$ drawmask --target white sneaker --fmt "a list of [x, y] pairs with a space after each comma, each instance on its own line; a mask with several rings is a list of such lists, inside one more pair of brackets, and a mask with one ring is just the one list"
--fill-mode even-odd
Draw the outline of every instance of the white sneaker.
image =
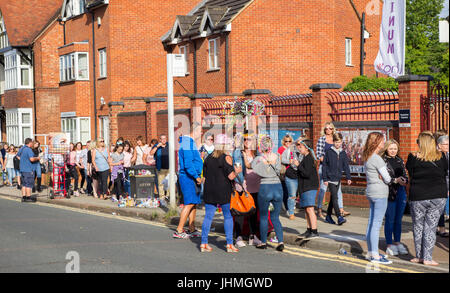
[[240, 236], [236, 239], [236, 243], [235, 245], [239, 248], [245, 247], [246, 245], [241, 236]]
[[401, 244], [396, 245], [398, 252], [401, 255], [408, 255], [409, 253], [405, 246], [404, 245], [400, 243]]
[[370, 260], [372, 263], [387, 264], [392, 264], [392, 261], [388, 260], [387, 258], [383, 257], [380, 255], [380, 257], [378, 258], [371, 257]]
[[253, 245], [256, 246], [262, 244], [262, 243], [255, 234], [252, 239], [251, 237], [249, 240], [249, 245]]
[[396, 256], [400, 253], [399, 252], [396, 245], [392, 245], [388, 247], [386, 251], [386, 253], [389, 255]]

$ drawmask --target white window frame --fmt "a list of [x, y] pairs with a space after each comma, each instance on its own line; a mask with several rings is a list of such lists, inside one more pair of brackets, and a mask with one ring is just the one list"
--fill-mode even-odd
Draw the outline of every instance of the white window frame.
[[110, 120], [109, 116], [99, 116], [98, 123], [99, 123], [100, 137], [104, 139], [106, 147], [107, 146], [109, 146], [110, 136], [109, 132], [110, 130]]
[[189, 75], [189, 45], [184, 45], [179, 47], [179, 52], [180, 54], [184, 54], [186, 70], [186, 75]]
[[102, 48], [104, 49], [99, 49], [99, 78], [106, 78], [107, 76], [107, 55], [106, 48]]
[[86, 12], [85, 5], [85, 0], [67, 0], [66, 7], [65, 16], [68, 18], [75, 17], [79, 15], [83, 14]]
[[[86, 52], [77, 52], [59, 56], [60, 64], [60, 82], [67, 82], [81, 80], [89, 80], [89, 54]], [[80, 76], [80, 72], [79, 63], [80, 55], [86, 55], [86, 67], [85, 69], [86, 73], [86, 77], [84, 78]]]
[[[75, 144], [75, 143], [80, 142], [85, 145], [87, 141], [91, 139], [91, 122], [90, 117], [61, 117], [61, 131], [65, 133], [70, 133], [70, 141]], [[83, 119], [88, 119], [87, 139], [86, 137], [83, 141], [82, 136], [82, 132], [86, 132], [86, 130], [82, 131], [81, 126], [81, 120], [85, 120]], [[72, 129], [72, 126], [74, 126], [74, 129]]]
[[8, 37], [5, 26], [3, 17], [1, 11], [0, 12], [0, 49], [2, 49], [10, 46]]
[[345, 38], [345, 65], [348, 66], [353, 66], [352, 61], [352, 39], [350, 38]]
[[[33, 89], [33, 83], [32, 68], [31, 64], [22, 64], [23, 57], [18, 53], [19, 52], [15, 49], [9, 51], [4, 54], [5, 66], [5, 90], [20, 89]], [[29, 85], [22, 85], [22, 70], [28, 70], [28, 79]], [[23, 52], [24, 54], [28, 54], [28, 52]]]
[[219, 70], [220, 68], [220, 48], [219, 44], [220, 38], [216, 38], [212, 39], [208, 39], [208, 64], [209, 70]]
[[[23, 145], [26, 138], [34, 138], [33, 127], [33, 113], [32, 108], [16, 108], [14, 109], [6, 109], [6, 130], [7, 142], [16, 146]], [[30, 128], [30, 135], [24, 138], [23, 131], [24, 128]], [[30, 118], [28, 123], [23, 122], [23, 114], [28, 114]]]

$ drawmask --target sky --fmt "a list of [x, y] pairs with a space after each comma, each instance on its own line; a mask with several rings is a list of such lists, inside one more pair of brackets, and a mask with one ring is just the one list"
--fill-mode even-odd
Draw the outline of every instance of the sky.
[[449, 14], [449, 0], [445, 0], [444, 3], [444, 8], [441, 13], [440, 16], [441, 17], [443, 18], [448, 16]]

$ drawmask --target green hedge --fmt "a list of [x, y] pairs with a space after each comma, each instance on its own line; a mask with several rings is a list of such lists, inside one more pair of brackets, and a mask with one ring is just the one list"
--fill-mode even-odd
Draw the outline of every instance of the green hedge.
[[386, 78], [378, 78], [375, 76], [371, 77], [363, 76], [358, 76], [353, 78], [351, 82], [344, 87], [344, 91], [398, 91], [398, 84], [395, 79], [390, 77]]

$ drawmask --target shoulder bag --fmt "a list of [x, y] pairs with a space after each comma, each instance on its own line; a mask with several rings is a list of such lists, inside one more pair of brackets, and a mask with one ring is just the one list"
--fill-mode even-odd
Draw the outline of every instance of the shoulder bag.
[[233, 191], [231, 197], [230, 206], [231, 214], [234, 216], [246, 216], [251, 215], [256, 212], [256, 208], [254, 200], [250, 193], [244, 189], [244, 187], [239, 177], [235, 177], [238, 179], [239, 183], [242, 186], [243, 192], [238, 192], [233, 185]]

